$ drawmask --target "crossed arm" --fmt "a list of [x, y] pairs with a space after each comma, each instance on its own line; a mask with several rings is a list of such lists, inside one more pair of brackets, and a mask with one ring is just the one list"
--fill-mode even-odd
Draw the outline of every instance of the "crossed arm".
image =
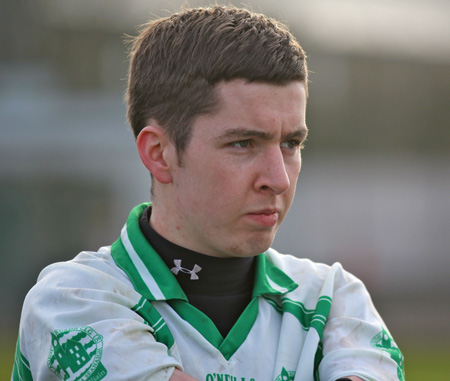
[[[170, 379], [170, 381], [196, 381], [196, 379], [179, 370], [180, 369], [175, 369], [174, 373]], [[355, 376], [349, 376], [347, 377], [339, 380], [345, 381], [349, 380], [354, 381], [364, 381], [360, 378]]]
[[196, 379], [183, 372], [178, 369], [175, 369], [169, 381], [197, 381]]

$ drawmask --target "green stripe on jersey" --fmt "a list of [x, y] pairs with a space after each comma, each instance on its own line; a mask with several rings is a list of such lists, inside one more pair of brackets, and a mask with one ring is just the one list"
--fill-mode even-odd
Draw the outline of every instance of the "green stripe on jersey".
[[298, 284], [291, 279], [287, 274], [270, 262], [266, 254], [264, 253], [259, 255], [258, 254], [255, 275], [255, 280], [253, 292], [253, 296], [261, 296], [265, 294], [274, 295], [281, 295], [292, 291], [298, 287]]
[[143, 212], [150, 204], [141, 204], [133, 209], [130, 214], [126, 224], [122, 230], [120, 239], [113, 244], [111, 250], [112, 256], [119, 267], [124, 270], [132, 282], [136, 290], [150, 300], [158, 300], [181, 299], [187, 301], [187, 297], [179, 285], [176, 279], [159, 255], [155, 251], [141, 231], [139, 224], [139, 220]]
[[20, 335], [17, 341], [15, 356], [12, 378], [13, 381], [31, 381], [33, 380], [30, 368], [30, 364], [23, 354], [21, 353], [20, 348]]
[[188, 322], [212, 345], [219, 350], [226, 360], [228, 361], [246, 339], [257, 317], [258, 311], [258, 298], [254, 297], [251, 301], [225, 338], [223, 338], [217, 328], [208, 316], [185, 301], [177, 300], [173, 300], [169, 302], [171, 306], [177, 313], [181, 317]]
[[138, 303], [132, 309], [144, 319], [145, 323], [152, 327], [153, 331], [152, 333], [156, 340], [157, 341], [166, 345], [169, 350], [174, 343], [174, 339], [166, 323], [154, 306], [143, 297], [142, 297]]
[[219, 348], [220, 352], [222, 353], [226, 360], [229, 360], [231, 357], [243, 343], [246, 339], [253, 325], [256, 320], [258, 313], [258, 308], [259, 298], [253, 298], [232, 328]]
[[331, 298], [327, 296], [320, 296], [315, 309], [307, 309], [303, 303], [285, 297], [281, 299], [281, 306], [279, 300], [275, 297], [265, 296], [264, 298], [275, 310], [281, 314], [287, 312], [292, 314], [298, 319], [304, 330], [309, 330], [312, 326], [318, 333], [320, 338], [322, 337], [324, 326], [331, 308]]
[[121, 238], [111, 245], [111, 252], [112, 256], [119, 268], [121, 268], [128, 276], [132, 283], [134, 287], [139, 293], [145, 297], [150, 300], [155, 300], [154, 296], [151, 292], [147, 285], [142, 278], [139, 272], [134, 264], [130, 259], [126, 249], [123, 244]]
[[319, 370], [319, 366], [324, 356], [323, 355], [323, 347], [322, 342], [319, 342], [317, 350], [315, 355], [314, 362], [314, 381], [320, 381]]
[[316, 329], [318, 333], [320, 338], [322, 338], [322, 336], [326, 321], [328, 317], [331, 308], [332, 300], [329, 296], [321, 296], [318, 301], [316, 307], [311, 323], [311, 326]]

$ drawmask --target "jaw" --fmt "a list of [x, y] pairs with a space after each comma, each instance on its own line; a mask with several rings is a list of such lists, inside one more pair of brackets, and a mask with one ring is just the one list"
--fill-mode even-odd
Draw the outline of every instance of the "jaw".
[[226, 249], [230, 257], [246, 257], [255, 256], [260, 254], [264, 252], [270, 248], [273, 242], [278, 226], [275, 228], [267, 229], [253, 232], [243, 235], [237, 239], [233, 242]]

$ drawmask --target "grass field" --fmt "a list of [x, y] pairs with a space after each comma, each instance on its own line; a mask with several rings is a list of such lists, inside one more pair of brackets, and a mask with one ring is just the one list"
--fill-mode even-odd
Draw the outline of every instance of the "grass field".
[[445, 343], [441, 343], [441, 348], [432, 346], [431, 345], [423, 347], [407, 346], [402, 349], [405, 356], [406, 372], [406, 381], [426, 381], [430, 380], [437, 381], [446, 381], [450, 380], [450, 349], [448, 346], [444, 347]]
[[[402, 348], [406, 359], [406, 381], [446, 381], [450, 379], [450, 350], [447, 346], [444, 351], [430, 345], [430, 346], [420, 348], [415, 346], [409, 346]], [[15, 346], [14, 339], [2, 341], [0, 348], [0, 380], [10, 380]]]

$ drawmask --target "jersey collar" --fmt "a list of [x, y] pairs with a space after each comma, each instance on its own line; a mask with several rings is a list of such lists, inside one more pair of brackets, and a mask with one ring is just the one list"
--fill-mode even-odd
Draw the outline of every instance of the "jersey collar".
[[255, 282], [253, 292], [253, 297], [265, 295], [282, 295], [292, 291], [298, 287], [298, 284], [294, 281], [285, 273], [280, 269], [271, 263], [267, 255], [264, 253], [258, 256], [257, 261], [257, 265], [255, 277]]
[[[137, 291], [150, 301], [175, 299], [188, 301], [186, 296], [173, 274], [150, 244], [140, 229], [139, 220], [144, 211], [151, 203], [145, 203], [133, 208], [122, 230], [120, 238], [112, 245], [111, 251], [116, 264], [127, 274]], [[271, 263], [265, 254], [257, 256], [257, 265], [255, 275], [255, 283], [253, 291], [253, 297], [265, 295], [282, 295], [295, 289], [299, 286], [288, 275]]]

